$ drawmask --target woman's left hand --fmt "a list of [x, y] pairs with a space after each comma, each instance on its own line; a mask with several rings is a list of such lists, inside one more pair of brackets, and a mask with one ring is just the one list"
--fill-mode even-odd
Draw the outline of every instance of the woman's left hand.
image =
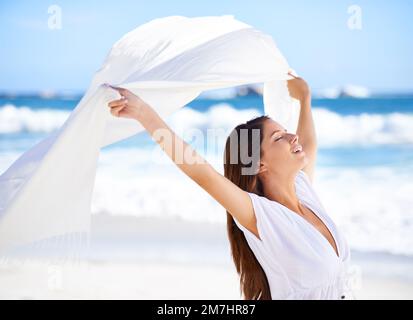
[[303, 102], [310, 98], [311, 98], [311, 92], [309, 87], [305, 80], [299, 77], [297, 77], [290, 73], [287, 74], [291, 75], [295, 79], [288, 80], [287, 83], [288, 89], [291, 97]]

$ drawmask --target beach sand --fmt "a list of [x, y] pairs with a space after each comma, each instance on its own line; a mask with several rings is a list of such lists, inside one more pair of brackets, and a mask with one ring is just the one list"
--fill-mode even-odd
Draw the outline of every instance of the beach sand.
[[[26, 261], [2, 260], [0, 264], [0, 299], [182, 299], [241, 299], [238, 276], [230, 256], [225, 226], [212, 223], [189, 222], [180, 220], [101, 215], [93, 215], [92, 226], [92, 236], [89, 257], [60, 264], [55, 262], [31, 259]], [[353, 262], [361, 273], [361, 277], [354, 291], [356, 299], [413, 299], [413, 282], [412, 278], [413, 262], [412, 258], [376, 253], [352, 252]]]

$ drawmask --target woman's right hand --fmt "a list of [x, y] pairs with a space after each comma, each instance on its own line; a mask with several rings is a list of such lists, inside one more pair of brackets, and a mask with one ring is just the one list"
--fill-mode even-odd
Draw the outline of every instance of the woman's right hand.
[[292, 80], [288, 80], [287, 83], [288, 89], [291, 97], [296, 99], [300, 101], [301, 102], [305, 101], [310, 98], [311, 98], [311, 92], [309, 87], [305, 80], [299, 77], [294, 76], [292, 73], [287, 73], [293, 77], [293, 79]]
[[109, 87], [119, 92], [121, 99], [110, 101], [107, 106], [111, 108], [110, 112], [113, 116], [118, 117], [128, 118], [138, 120], [143, 108], [148, 107], [148, 104], [139, 97], [130, 91], [124, 88], [116, 87], [108, 85]]

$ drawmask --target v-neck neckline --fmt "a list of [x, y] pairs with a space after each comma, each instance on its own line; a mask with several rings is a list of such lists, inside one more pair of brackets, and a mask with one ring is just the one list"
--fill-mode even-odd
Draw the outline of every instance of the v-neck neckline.
[[324, 240], [328, 245], [331, 249], [337, 259], [341, 261], [341, 250], [340, 250], [338, 242], [336, 240], [335, 235], [322, 217], [313, 210], [312, 206], [311, 206], [307, 203], [303, 203], [303, 201], [297, 196], [299, 202], [303, 205], [307, 207], [307, 209], [311, 210], [316, 217], [323, 223], [327, 230], [331, 235], [337, 249], [337, 252], [325, 236], [311, 223], [299, 214], [280, 203], [274, 200], [269, 199], [265, 197], [267, 199], [272, 202], [273, 202], [286, 209], [290, 212], [309, 225], [320, 237], [324, 239]]

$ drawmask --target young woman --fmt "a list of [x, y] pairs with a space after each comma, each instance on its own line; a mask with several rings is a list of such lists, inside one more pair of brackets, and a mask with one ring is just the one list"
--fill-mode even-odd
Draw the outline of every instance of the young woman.
[[[317, 143], [311, 108], [311, 95], [307, 83], [301, 78], [295, 77], [287, 82], [291, 97], [299, 100], [301, 106], [297, 134], [289, 133], [278, 123], [267, 116], [258, 117], [236, 127], [227, 139], [224, 157], [224, 177], [219, 173], [178, 136], [170, 128], [150, 106], [137, 96], [125, 89], [112, 87], [120, 93], [122, 99], [111, 101], [108, 105], [113, 116], [136, 119], [184, 173], [190, 177], [226, 209], [227, 215], [227, 227], [233, 259], [240, 278], [240, 286], [245, 299], [340, 299], [351, 298], [345, 275], [345, 262], [349, 262], [350, 254], [346, 241], [326, 212], [312, 186], [317, 150]], [[191, 162], [180, 155], [191, 154]], [[244, 159], [247, 155], [252, 155], [250, 163]]]

